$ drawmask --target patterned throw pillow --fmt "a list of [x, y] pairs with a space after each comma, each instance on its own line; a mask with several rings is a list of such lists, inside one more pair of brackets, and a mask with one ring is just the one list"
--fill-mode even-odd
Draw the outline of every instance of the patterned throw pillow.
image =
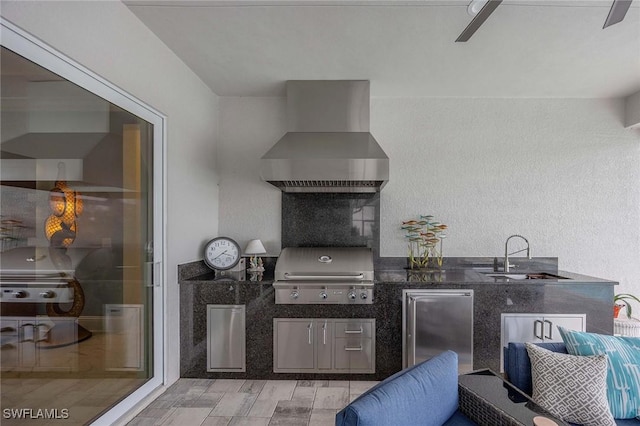
[[587, 356], [607, 354], [608, 359], [607, 390], [607, 396], [614, 418], [621, 419], [640, 417], [640, 338], [605, 335], [583, 332], [578, 332], [558, 327], [569, 354]]
[[531, 361], [533, 390], [532, 399], [539, 405], [555, 416], [568, 422], [581, 424], [587, 426], [615, 426], [615, 422], [609, 408], [606, 392], [607, 357], [603, 355], [589, 357], [577, 356], [553, 352], [539, 347], [530, 343], [524, 343]]

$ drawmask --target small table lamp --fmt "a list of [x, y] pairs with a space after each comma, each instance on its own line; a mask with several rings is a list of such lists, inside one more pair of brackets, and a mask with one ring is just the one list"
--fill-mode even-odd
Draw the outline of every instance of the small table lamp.
[[256, 255], [267, 253], [264, 246], [259, 239], [255, 239], [250, 241], [247, 245], [245, 249], [245, 254], [251, 255], [250, 260], [250, 266], [247, 271], [257, 272], [258, 271], [264, 271], [264, 268], [262, 259]]

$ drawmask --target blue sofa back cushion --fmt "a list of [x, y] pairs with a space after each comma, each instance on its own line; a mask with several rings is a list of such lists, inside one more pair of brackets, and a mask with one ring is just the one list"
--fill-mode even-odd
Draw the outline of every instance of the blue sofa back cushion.
[[[508, 343], [508, 347], [504, 349], [504, 370], [506, 377], [511, 383], [530, 396], [532, 395], [532, 385], [531, 362], [524, 343]], [[536, 345], [543, 348], [554, 352], [563, 353], [568, 353], [564, 343], [561, 342], [557, 343], [536, 343]]]
[[355, 400], [336, 415], [336, 426], [408, 425], [439, 426], [444, 424], [454, 415], [458, 407], [458, 358], [456, 352], [446, 351], [435, 357], [399, 372], [381, 382]]

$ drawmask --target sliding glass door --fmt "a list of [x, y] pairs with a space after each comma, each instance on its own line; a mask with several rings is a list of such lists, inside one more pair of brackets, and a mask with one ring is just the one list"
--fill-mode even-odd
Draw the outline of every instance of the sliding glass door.
[[27, 39], [4, 22], [0, 55], [1, 107], [0, 172], [0, 376], [2, 425], [24, 424], [25, 420], [67, 420], [72, 424], [110, 423], [162, 382], [162, 146], [163, 118], [93, 75]]

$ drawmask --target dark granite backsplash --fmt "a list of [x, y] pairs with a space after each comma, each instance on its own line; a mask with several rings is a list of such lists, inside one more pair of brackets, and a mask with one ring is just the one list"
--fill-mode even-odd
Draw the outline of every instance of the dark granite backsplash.
[[380, 193], [335, 193], [323, 194], [291, 193], [282, 193], [282, 247], [371, 247], [376, 258], [379, 253], [380, 227]]

